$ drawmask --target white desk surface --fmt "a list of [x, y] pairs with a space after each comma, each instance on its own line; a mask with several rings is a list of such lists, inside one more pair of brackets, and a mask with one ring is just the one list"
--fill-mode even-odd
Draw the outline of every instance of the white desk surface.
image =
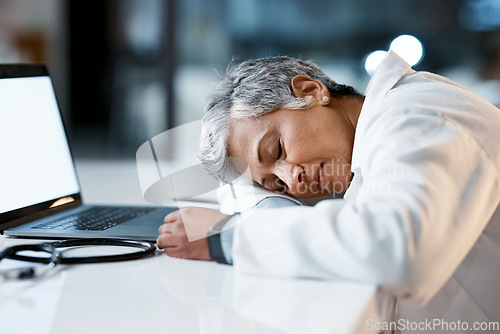
[[[232, 267], [211, 262], [174, 259], [158, 251], [156, 255], [149, 258], [127, 262], [57, 267], [48, 277], [39, 281], [14, 281], [0, 282], [0, 333], [72, 333], [232, 333], [371, 333], [366, 327], [367, 321], [375, 322], [391, 320], [394, 304], [393, 298], [378, 291], [375, 286], [336, 281], [294, 280], [276, 279], [239, 274], [234, 272]], [[97, 203], [145, 204], [138, 184], [134, 161], [120, 162], [76, 161], [85, 201]], [[0, 236], [0, 249], [13, 244], [35, 242], [31, 240], [12, 239]], [[3, 261], [0, 265], [0, 269], [5, 268], [15, 261]]]

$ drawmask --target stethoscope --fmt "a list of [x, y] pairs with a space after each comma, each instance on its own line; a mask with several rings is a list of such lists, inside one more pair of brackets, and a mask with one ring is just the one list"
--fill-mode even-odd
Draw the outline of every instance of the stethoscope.
[[[112, 262], [140, 259], [154, 253], [156, 249], [156, 245], [150, 242], [120, 239], [98, 238], [90, 238], [86, 239], [72, 239], [32, 244], [14, 245], [0, 251], [0, 261], [8, 259], [48, 265], [39, 270], [38, 266], [0, 271], [0, 277], [6, 279], [26, 279], [40, 277], [44, 275], [58, 264], [82, 264]], [[67, 256], [60, 248], [83, 247], [90, 246], [116, 246], [133, 248], [137, 248], [140, 250], [120, 254], [89, 256]], [[24, 255], [21, 253], [27, 251], [42, 252], [50, 255], [46, 257], [41, 257]]]

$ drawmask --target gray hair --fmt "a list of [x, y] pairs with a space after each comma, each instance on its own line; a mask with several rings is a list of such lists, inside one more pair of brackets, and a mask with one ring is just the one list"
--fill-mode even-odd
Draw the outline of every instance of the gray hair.
[[294, 76], [303, 75], [323, 83], [328, 89], [331, 97], [342, 97], [351, 95], [360, 96], [355, 89], [349, 86], [337, 84], [323, 73], [318, 66], [311, 62], [283, 56], [249, 60], [237, 65], [231, 63], [213, 93], [208, 99], [205, 106], [200, 144], [200, 151], [198, 158], [208, 172], [221, 181], [229, 183], [239, 175], [228, 156], [228, 139], [231, 120], [258, 117], [262, 116], [278, 109], [298, 110], [310, 108], [310, 103], [305, 100], [294, 96], [291, 85]]

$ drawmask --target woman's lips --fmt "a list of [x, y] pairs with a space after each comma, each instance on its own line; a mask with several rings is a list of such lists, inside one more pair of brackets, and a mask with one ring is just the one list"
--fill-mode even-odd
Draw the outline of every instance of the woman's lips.
[[324, 186], [323, 183], [324, 178], [323, 169], [323, 163], [321, 163], [318, 169], [318, 181], [319, 189], [322, 190]]

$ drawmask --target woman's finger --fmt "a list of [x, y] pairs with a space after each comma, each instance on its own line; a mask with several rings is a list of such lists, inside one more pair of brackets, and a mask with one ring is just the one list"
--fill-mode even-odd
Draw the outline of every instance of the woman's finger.
[[164, 224], [160, 226], [158, 230], [159, 232], [159, 234], [166, 233], [172, 233], [172, 223], [164, 223]]
[[178, 247], [166, 247], [165, 249], [164, 247], [164, 251], [168, 256], [175, 257], [180, 257], [178, 256], [179, 254]]
[[174, 222], [178, 220], [180, 215], [179, 209], [175, 211], [170, 213], [164, 217], [164, 223]]
[[157, 248], [162, 249], [164, 249], [166, 247], [166, 243], [165, 239], [163, 235], [161, 235], [157, 238], [156, 243]]
[[156, 244], [159, 249], [162, 249], [172, 247], [177, 247], [178, 245], [178, 243], [173, 235], [169, 234], [161, 234], [157, 239]]

